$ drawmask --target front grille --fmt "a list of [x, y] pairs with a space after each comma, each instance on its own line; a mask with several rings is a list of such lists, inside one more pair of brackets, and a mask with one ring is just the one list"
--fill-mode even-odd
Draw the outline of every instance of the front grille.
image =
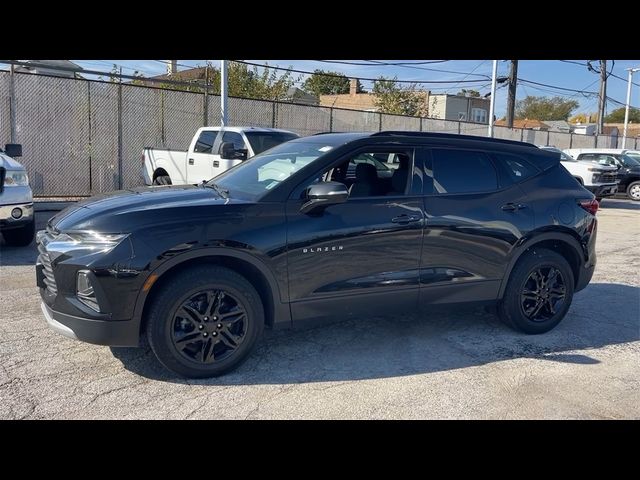
[[616, 173], [608, 172], [606, 173], [595, 173], [593, 176], [593, 182], [596, 183], [616, 183], [617, 181], [617, 177]]
[[53, 271], [49, 254], [46, 249], [46, 248], [41, 241], [38, 245], [39, 256], [37, 261], [43, 265], [44, 280], [47, 290], [54, 295], [57, 294], [57, 287]]

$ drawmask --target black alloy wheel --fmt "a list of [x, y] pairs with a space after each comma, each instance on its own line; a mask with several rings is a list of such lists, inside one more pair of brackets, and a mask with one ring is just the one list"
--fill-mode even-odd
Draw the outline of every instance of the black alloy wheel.
[[207, 364], [226, 359], [242, 344], [246, 336], [246, 327], [247, 313], [241, 302], [228, 292], [218, 289], [209, 289], [192, 295], [181, 304], [173, 315], [173, 319], [169, 326], [173, 343], [178, 352], [189, 360]]
[[523, 314], [530, 320], [536, 322], [543, 322], [548, 320], [554, 316], [558, 311], [562, 309], [566, 295], [566, 290], [564, 278], [560, 270], [552, 266], [536, 268], [529, 276], [524, 286], [520, 295], [520, 302]]

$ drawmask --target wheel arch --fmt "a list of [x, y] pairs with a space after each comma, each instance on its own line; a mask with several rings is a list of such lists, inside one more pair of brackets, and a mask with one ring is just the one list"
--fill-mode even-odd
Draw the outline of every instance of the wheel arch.
[[498, 298], [502, 298], [510, 276], [514, 268], [520, 259], [533, 248], [546, 248], [560, 253], [568, 262], [572, 270], [574, 277], [574, 285], [579, 285], [580, 267], [584, 259], [584, 250], [576, 238], [573, 233], [562, 231], [553, 231], [551, 232], [540, 232], [526, 239], [518, 246], [516, 251], [509, 263], [506, 270], [500, 286]]
[[170, 177], [169, 173], [162, 167], [158, 167], [154, 170], [153, 174], [152, 181], [155, 181], [157, 177], [162, 176], [168, 176]]
[[174, 274], [192, 266], [208, 263], [226, 267], [244, 276], [256, 289], [262, 301], [265, 315], [265, 324], [269, 326], [279, 325], [286, 326], [291, 324], [291, 316], [288, 303], [283, 302], [279, 286], [274, 275], [264, 263], [250, 254], [222, 248], [209, 248], [194, 252], [186, 253], [173, 258], [163, 263], [149, 273], [148, 279], [151, 275], [157, 275], [157, 279], [147, 291], [143, 289], [139, 292], [134, 310], [134, 317], [139, 323], [139, 332], [142, 332], [145, 326], [145, 313], [153, 298], [154, 294], [158, 292], [164, 282]]

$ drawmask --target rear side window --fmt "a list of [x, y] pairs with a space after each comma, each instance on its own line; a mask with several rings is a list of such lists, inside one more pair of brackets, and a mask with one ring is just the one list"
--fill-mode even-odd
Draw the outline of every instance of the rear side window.
[[206, 153], [211, 154], [213, 145], [218, 132], [212, 131], [203, 131], [200, 135], [196, 143], [194, 150], [197, 153]]
[[480, 193], [497, 190], [498, 185], [496, 171], [487, 155], [483, 152], [462, 150], [435, 149], [432, 151], [434, 187], [435, 192], [442, 194]]
[[539, 171], [522, 157], [514, 155], [501, 153], [493, 153], [492, 155], [496, 161], [500, 172], [500, 183], [503, 187], [511, 184], [520, 182], [534, 175]]

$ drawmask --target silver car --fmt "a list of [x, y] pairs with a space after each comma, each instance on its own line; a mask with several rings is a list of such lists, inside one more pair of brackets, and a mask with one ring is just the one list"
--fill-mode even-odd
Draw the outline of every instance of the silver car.
[[22, 153], [21, 145], [15, 144], [7, 144], [4, 150], [0, 149], [0, 231], [6, 243], [11, 246], [25, 246], [30, 244], [34, 237], [35, 225], [33, 198], [26, 170], [23, 165], [16, 161], [13, 157], [19, 157]]

